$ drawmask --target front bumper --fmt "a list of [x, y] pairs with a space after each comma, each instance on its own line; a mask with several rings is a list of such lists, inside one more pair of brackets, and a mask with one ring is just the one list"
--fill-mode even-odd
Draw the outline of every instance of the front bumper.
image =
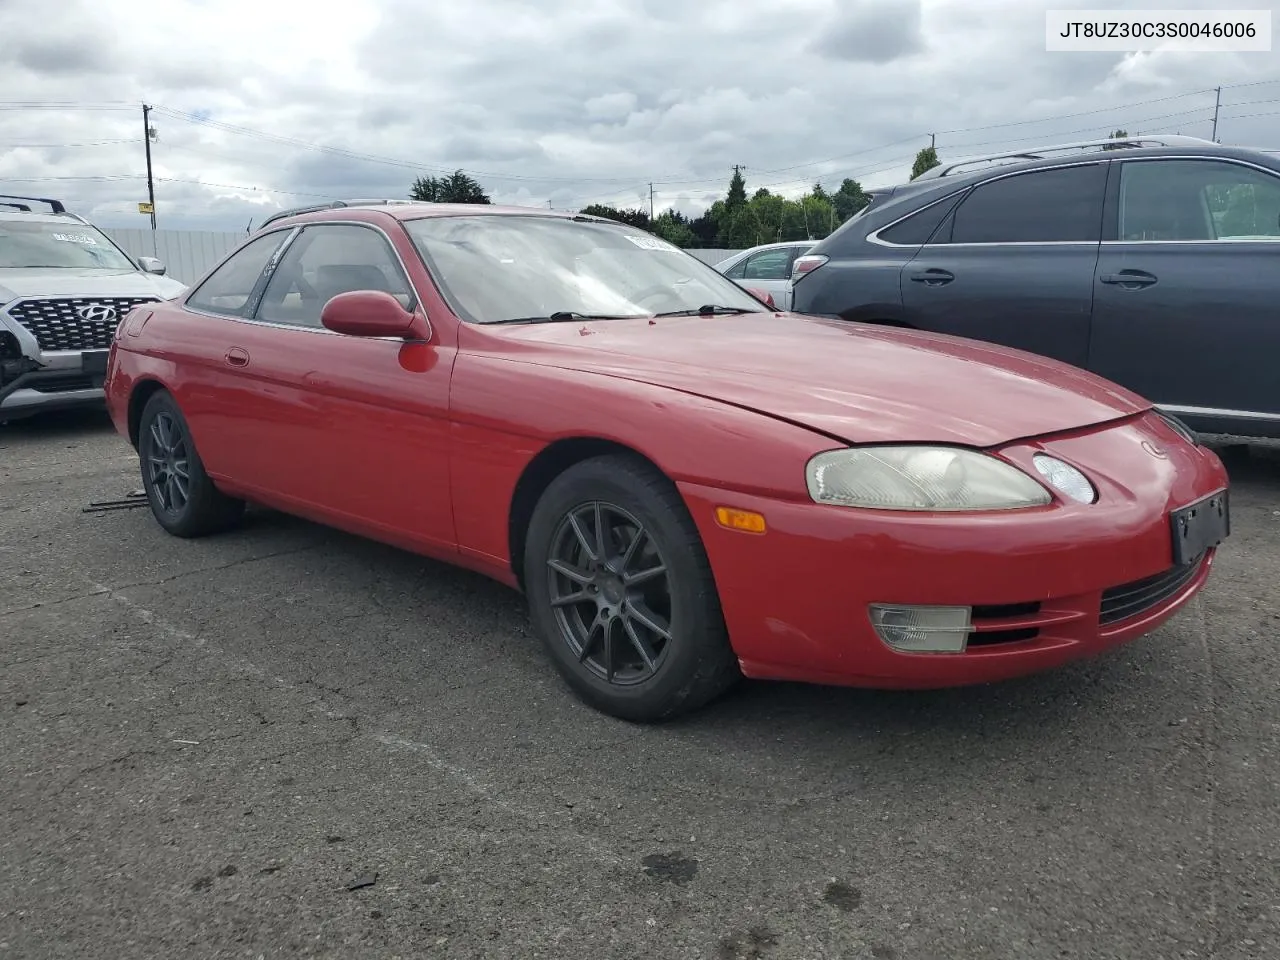
[[[1120, 424], [1006, 447], [999, 454], [1029, 469], [1032, 454], [1044, 451], [1084, 469], [1100, 490], [1097, 504], [1058, 502], [1046, 508], [986, 514], [921, 514], [859, 510], [741, 495], [695, 484], [679, 484], [707, 548], [735, 653], [746, 676], [885, 688], [942, 687], [999, 680], [1051, 668], [1141, 636], [1173, 616], [1206, 583], [1215, 557], [1211, 549], [1191, 567], [1174, 570], [1169, 512], [1227, 488], [1229, 477], [1213, 452], [1187, 444], [1157, 416], [1149, 414]], [[972, 606], [973, 630], [962, 653], [902, 653], [882, 642], [867, 612], [871, 604]], [[756, 511], [767, 519], [767, 532], [758, 535], [727, 530], [714, 521], [718, 505]]]
[[104, 402], [105, 351], [60, 351], [43, 353], [38, 362], [21, 360], [5, 361], [0, 369], [0, 420], [17, 419], [43, 412], [64, 409], [102, 406]]

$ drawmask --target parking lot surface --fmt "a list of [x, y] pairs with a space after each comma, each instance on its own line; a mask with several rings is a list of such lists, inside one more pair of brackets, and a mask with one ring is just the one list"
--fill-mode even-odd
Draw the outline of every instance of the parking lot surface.
[[0, 428], [0, 958], [342, 957], [789, 958], [1249, 958], [1280, 953], [1280, 650], [1280, 460], [1261, 454], [1233, 458], [1233, 534], [1204, 595], [1159, 632], [1100, 659], [1003, 685], [928, 693], [886, 693], [755, 683], [677, 724], [640, 728], [594, 713], [570, 696], [531, 637], [520, 597], [479, 577], [278, 514], [255, 510], [243, 530], [195, 542], [167, 537], [144, 508], [84, 514], [89, 502], [123, 497], [139, 486], [136, 458], [99, 414], [39, 419]]

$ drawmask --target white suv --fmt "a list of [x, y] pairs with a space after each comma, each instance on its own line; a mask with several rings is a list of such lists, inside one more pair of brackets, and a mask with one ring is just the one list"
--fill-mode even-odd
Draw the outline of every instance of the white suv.
[[[184, 284], [164, 276], [165, 264], [150, 257], [134, 260], [84, 218], [66, 211], [62, 202], [50, 199], [0, 195], [0, 422], [17, 419], [43, 411], [104, 403], [102, 386], [107, 354], [117, 324], [135, 305], [173, 298], [186, 289]], [[45, 204], [51, 211], [32, 210], [31, 204]]]

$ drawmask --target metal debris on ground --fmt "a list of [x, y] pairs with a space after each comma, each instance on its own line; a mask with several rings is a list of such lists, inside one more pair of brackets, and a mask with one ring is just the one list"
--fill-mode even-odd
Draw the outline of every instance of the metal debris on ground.
[[354, 891], [373, 886], [376, 882], [378, 873], [374, 872], [358, 876], [347, 888], [348, 891]]
[[82, 508], [82, 513], [95, 513], [135, 508], [145, 506], [148, 502], [145, 491], [140, 490], [130, 492], [124, 499], [97, 501], [92, 502], [86, 507]]

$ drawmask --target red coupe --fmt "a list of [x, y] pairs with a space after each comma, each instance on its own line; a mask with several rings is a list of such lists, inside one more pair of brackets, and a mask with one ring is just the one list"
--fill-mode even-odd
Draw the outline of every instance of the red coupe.
[[1010, 349], [932, 334], [781, 314], [695, 258], [646, 232], [591, 217], [487, 206], [341, 204], [279, 218], [245, 242], [178, 300], [136, 308], [117, 327], [105, 387], [115, 427], [136, 447], [154, 518], [175, 536], [205, 535], [236, 523], [248, 500], [474, 569], [523, 591], [549, 656], [574, 690], [597, 708], [631, 720], [656, 721], [709, 702], [741, 676], [880, 687], [925, 688], [996, 680], [1056, 666], [1150, 632], [1200, 591], [1229, 528], [1225, 469], [1181, 424], [1130, 392], [1078, 369]]

